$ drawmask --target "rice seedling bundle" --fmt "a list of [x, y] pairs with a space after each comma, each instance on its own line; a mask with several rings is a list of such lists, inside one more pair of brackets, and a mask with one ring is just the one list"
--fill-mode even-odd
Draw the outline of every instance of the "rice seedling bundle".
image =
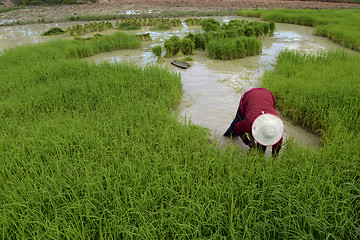
[[193, 55], [197, 54], [195, 52], [195, 43], [190, 39], [192, 38], [185, 38], [187, 37], [183, 38], [181, 45], [181, 51], [182, 51], [184, 55]]
[[121, 30], [136, 30], [140, 29], [140, 26], [137, 24], [135, 20], [130, 20], [123, 22], [119, 23], [118, 29]]
[[162, 47], [160, 46], [156, 46], [152, 48], [151, 49], [152, 53], [156, 56], [157, 56], [157, 61], [158, 63], [162, 63], [165, 62], [165, 61], [162, 56]]
[[214, 19], [208, 18], [210, 19], [204, 19], [201, 24], [202, 28], [205, 32], [212, 31], [216, 31], [220, 29], [220, 23]]
[[[206, 33], [195, 34], [189, 33], [183, 40], [182, 48], [180, 49], [174, 47], [175, 43], [171, 39], [165, 41], [166, 57], [178, 56], [195, 54], [195, 49], [208, 50], [209, 56], [216, 59], [227, 60], [260, 54], [262, 45], [259, 37], [274, 34], [270, 29], [273, 29], [274, 23], [262, 23], [236, 20], [232, 20], [227, 24], [220, 25], [220, 23], [213, 19], [204, 19], [202, 22], [202, 26]], [[251, 37], [247, 39], [243, 36]], [[251, 38], [256, 36], [258, 39]], [[182, 40], [176, 39], [178, 42]]]
[[185, 21], [185, 23], [189, 26], [201, 26], [202, 24], [202, 19], [196, 18], [187, 18]]
[[275, 23], [273, 22], [268, 23], [266, 22], [249, 21], [245, 20], [230, 20], [229, 23], [221, 25], [221, 30], [227, 30], [226, 32], [232, 33], [236, 33], [237, 31], [237, 36], [241, 36], [245, 35], [249, 37], [254, 36], [258, 37], [267, 36], [272, 36], [274, 32], [275, 28]]
[[152, 39], [150, 33], [144, 33], [146, 34], [141, 34], [135, 35], [139, 40], [144, 41], [151, 41]]
[[42, 36], [46, 36], [59, 35], [64, 33], [65, 31], [60, 28], [52, 28], [47, 31], [41, 34]]
[[182, 41], [181, 41], [180, 37], [176, 36], [172, 36], [164, 42], [164, 47], [166, 51], [166, 53], [164, 57], [167, 58], [172, 57], [179, 53], [181, 50], [182, 45]]
[[261, 53], [262, 47], [261, 40], [257, 38], [241, 37], [236, 38], [213, 39], [208, 42], [206, 48], [208, 53], [211, 58], [223, 60], [230, 60], [238, 58], [242, 58], [248, 56], [252, 56]]
[[191, 39], [194, 43], [194, 49], [200, 49], [204, 51], [206, 46], [206, 42], [207, 42], [205, 35], [201, 33], [197, 34], [194, 34], [190, 33], [185, 37]]
[[143, 18], [139, 19], [131, 18], [126, 18], [119, 21], [118, 19], [115, 25], [117, 28], [120, 24], [120, 23], [135, 22], [136, 25], [141, 26], [153, 26], [162, 25], [170, 27], [176, 27], [181, 25], [181, 20], [177, 18], [172, 19], [166, 18]]
[[88, 23], [83, 25], [77, 24], [71, 27], [68, 27], [66, 31], [67, 35], [73, 36], [78, 35], [76, 36], [82, 35], [86, 33], [96, 32], [100, 31], [104, 31], [108, 29], [114, 28], [111, 22], [107, 21], [105, 22], [96, 22]]

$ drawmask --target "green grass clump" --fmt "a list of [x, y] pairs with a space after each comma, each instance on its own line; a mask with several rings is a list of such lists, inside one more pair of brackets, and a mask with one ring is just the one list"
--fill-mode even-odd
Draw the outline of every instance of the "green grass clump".
[[188, 56], [183, 58], [178, 60], [179, 61], [181, 62], [192, 61], [194, 60], [192, 57]]
[[0, 8], [0, 13], [6, 13], [4, 12], [14, 11], [20, 9], [20, 7], [4, 7]]
[[245, 37], [240, 37], [236, 38], [214, 39], [209, 41], [206, 48], [210, 57], [216, 59], [225, 60], [229, 60], [246, 57], [247, 56], [252, 56], [261, 53], [262, 47], [261, 40], [257, 38], [251, 37], [253, 38]]
[[119, 23], [118, 27], [116, 27], [120, 30], [137, 30], [141, 28], [135, 21], [125, 21], [127, 22], [123, 22]]
[[360, 24], [360, 9], [325, 10], [295, 9], [273, 9], [263, 10], [255, 9], [257, 10], [247, 11], [243, 10], [239, 11], [239, 15], [248, 16], [261, 17], [263, 20], [302, 25], [313, 26], [315, 34], [326, 37], [346, 47], [356, 51], [360, 51], [360, 42], [357, 40], [360, 39], [360, 32], [358, 27]]
[[[43, 61], [52, 61], [55, 59], [60, 58], [71, 59], [91, 56], [98, 53], [126, 49], [135, 49], [140, 47], [140, 41], [134, 36], [118, 32], [112, 35], [106, 35], [99, 38], [94, 38], [90, 41], [68, 40], [61, 40], [51, 41], [42, 45], [42, 47], [35, 46], [21, 47], [13, 49], [9, 49], [5, 50], [0, 63], [1, 69], [11, 65], [18, 66], [26, 63], [35, 65], [39, 64]], [[25, 57], [31, 54], [31, 61]]]
[[47, 31], [41, 34], [42, 36], [46, 36], [59, 35], [64, 33], [65, 31], [60, 28], [52, 28]]
[[162, 23], [158, 25], [149, 29], [152, 31], [163, 31], [171, 29], [172, 28], [168, 26]]

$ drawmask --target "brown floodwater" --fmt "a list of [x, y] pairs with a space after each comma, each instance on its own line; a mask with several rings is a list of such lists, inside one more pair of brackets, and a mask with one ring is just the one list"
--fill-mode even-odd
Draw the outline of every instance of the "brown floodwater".
[[[228, 140], [222, 136], [235, 115], [241, 95], [248, 88], [261, 86], [261, 79], [265, 71], [273, 69], [279, 51], [286, 49], [296, 50], [311, 53], [316, 53], [320, 51], [332, 51], [344, 48], [327, 39], [313, 35], [313, 29], [309, 27], [285, 24], [276, 24], [275, 36], [262, 39], [263, 46], [261, 55], [236, 60], [224, 61], [209, 59], [205, 52], [199, 51], [197, 55], [192, 56], [191, 68], [181, 69], [171, 65], [171, 59], [166, 59], [165, 63], [159, 65], [181, 74], [184, 94], [180, 109], [180, 118], [187, 121], [191, 119], [192, 123], [206, 127], [218, 142], [224, 146], [230, 143], [238, 145], [242, 148], [246, 148], [239, 139]], [[156, 58], [151, 52], [151, 47], [162, 44], [167, 39], [174, 35], [182, 37], [191, 32], [196, 33], [201, 31], [200, 27], [188, 27], [184, 22], [182, 26], [165, 31], [150, 31], [150, 27], [145, 27], [140, 30], [130, 32], [136, 34], [150, 33], [153, 40], [149, 42], [143, 42], [142, 48], [134, 50], [124, 50], [98, 54], [87, 59], [90, 62], [99, 62], [103, 61], [116, 62], [128, 61], [137, 64], [156, 64]], [[59, 37], [41, 37], [41, 33], [53, 27], [58, 27], [64, 29], [77, 23], [66, 23], [41, 24], [6, 27], [0, 27], [0, 52], [4, 49], [18, 45], [38, 43]], [[319, 147], [319, 139], [302, 128], [294, 125], [283, 117], [285, 125], [284, 140], [293, 139], [296, 143], [313, 148]], [[239, 17], [216, 17], [218, 21], [226, 22], [232, 19], [246, 19]], [[85, 24], [80, 22], [77, 24]]]

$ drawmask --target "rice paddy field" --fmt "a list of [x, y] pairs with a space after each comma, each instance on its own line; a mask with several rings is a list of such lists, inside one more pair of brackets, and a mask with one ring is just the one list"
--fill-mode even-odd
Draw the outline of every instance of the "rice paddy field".
[[[335, 52], [311, 54], [286, 50], [279, 53], [274, 70], [265, 72], [262, 85], [275, 93], [280, 111], [295, 122], [322, 136], [322, 147], [316, 150], [300, 146], [288, 139], [277, 159], [267, 159], [263, 154], [243, 152], [231, 145], [223, 148], [209, 137], [207, 130], [188, 121], [179, 122], [176, 109], [182, 97], [181, 78], [179, 74], [154, 65], [140, 66], [129, 63], [89, 63], [81, 58], [108, 51], [139, 48], [141, 42], [136, 36], [119, 33], [90, 41], [60, 40], [9, 49], [0, 54], [0, 153], [0, 238], [5, 239], [360, 239], [360, 171], [359, 156], [360, 136], [359, 132], [360, 58], [358, 54]], [[355, 21], [359, 12], [329, 11], [325, 14], [330, 20], [342, 15], [337, 25], [345, 31], [346, 21]], [[345, 34], [356, 38], [357, 30], [353, 30]], [[257, 10], [264, 16], [273, 12]], [[301, 10], [294, 11], [287, 16], [296, 16]], [[312, 15], [315, 19], [318, 12], [314, 11]]]

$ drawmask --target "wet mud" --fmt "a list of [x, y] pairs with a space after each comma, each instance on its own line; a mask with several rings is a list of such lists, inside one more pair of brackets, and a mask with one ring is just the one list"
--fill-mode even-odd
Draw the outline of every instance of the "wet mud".
[[[286, 24], [277, 24], [274, 37], [267, 37], [262, 40], [263, 47], [260, 55], [229, 61], [224, 61], [209, 59], [205, 52], [199, 51], [192, 57], [195, 61], [189, 62], [192, 66], [187, 69], [181, 69], [171, 65], [171, 61], [177, 58], [166, 59], [165, 63], [159, 65], [181, 74], [184, 94], [179, 110], [181, 119], [191, 119], [191, 122], [208, 128], [213, 137], [223, 146], [233, 144], [246, 149], [239, 138], [231, 139], [224, 138], [222, 135], [230, 124], [236, 112], [241, 95], [248, 88], [261, 86], [261, 79], [265, 71], [273, 69], [276, 63], [276, 57], [281, 49], [288, 49], [315, 53], [321, 51], [347, 50], [327, 39], [313, 35], [313, 28]], [[126, 61], [138, 64], [156, 64], [156, 58], [151, 52], [152, 46], [162, 45], [164, 41], [174, 35], [183, 37], [189, 33], [197, 33], [201, 31], [200, 27], [189, 27], [183, 22], [183, 26], [164, 31], [149, 31], [150, 27], [145, 27], [140, 30], [128, 32], [134, 34], [150, 33], [152, 38], [151, 42], [143, 42], [142, 48], [134, 50], [124, 50], [98, 54], [87, 59], [90, 62], [99, 62], [103, 61], [116, 62]], [[63, 38], [63, 36], [42, 37], [42, 33], [53, 27], [65, 29], [69, 26], [82, 23], [68, 23], [44, 24], [30, 25], [0, 28], [0, 51], [17, 45], [38, 43], [57, 38]], [[292, 139], [301, 145], [313, 148], [319, 147], [319, 138], [298, 126], [294, 126], [291, 122], [283, 118], [285, 125], [284, 140]], [[217, 20], [226, 22], [232, 19], [247, 19], [242, 17], [216, 17]], [[105, 33], [100, 34], [108, 34], [117, 30], [109, 30]]]

